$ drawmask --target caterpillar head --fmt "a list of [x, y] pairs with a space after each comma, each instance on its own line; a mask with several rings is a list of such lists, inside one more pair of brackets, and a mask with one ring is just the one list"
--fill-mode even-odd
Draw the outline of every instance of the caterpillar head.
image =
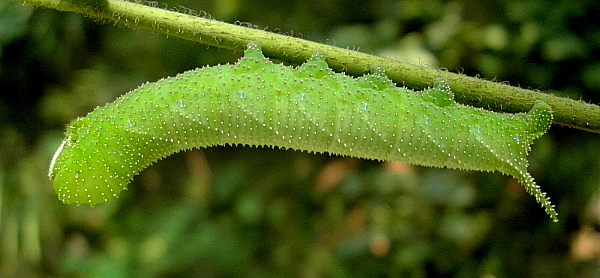
[[119, 194], [131, 179], [131, 175], [114, 171], [108, 163], [108, 155], [111, 151], [107, 149], [105, 145], [98, 143], [102, 141], [93, 138], [100, 133], [101, 128], [91, 128], [88, 118], [78, 118], [67, 127], [64, 139], [54, 155], [50, 164], [49, 175], [50, 179], [54, 181], [54, 189], [61, 201], [69, 203], [94, 205], [100, 203], [105, 203]]

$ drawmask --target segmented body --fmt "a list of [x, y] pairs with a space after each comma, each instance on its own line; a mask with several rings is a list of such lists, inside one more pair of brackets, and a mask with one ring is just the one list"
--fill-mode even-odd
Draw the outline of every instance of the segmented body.
[[527, 172], [527, 155], [534, 140], [546, 132], [552, 119], [550, 106], [540, 101], [526, 114], [497, 113], [456, 103], [447, 82], [438, 79], [432, 88], [416, 91], [397, 86], [386, 76], [381, 68], [374, 67], [371, 74], [356, 78], [332, 71], [325, 62], [324, 55], [318, 52], [301, 67], [295, 68], [273, 63], [264, 57], [258, 43], [252, 43], [237, 64], [200, 68], [152, 83], [145, 84], [109, 104], [73, 121], [67, 129], [65, 138], [51, 163], [50, 174], [59, 198], [65, 202], [94, 204], [108, 202], [122, 191], [137, 173], [158, 160], [181, 150], [218, 145], [261, 145], [381, 160], [390, 160], [427, 166], [486, 171], [498, 171], [518, 179], [555, 220], [557, 216], [552, 206]]

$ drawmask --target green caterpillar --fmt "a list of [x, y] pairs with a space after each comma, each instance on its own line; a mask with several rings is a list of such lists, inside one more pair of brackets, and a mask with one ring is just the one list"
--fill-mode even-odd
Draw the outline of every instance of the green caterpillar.
[[192, 148], [226, 145], [273, 146], [319, 153], [325, 152], [369, 159], [398, 161], [427, 166], [486, 171], [497, 171], [515, 177], [544, 208], [553, 220], [557, 221], [557, 213], [527, 171], [527, 157], [532, 141], [547, 132], [552, 119], [551, 108], [545, 103], [538, 101], [528, 113], [497, 113], [456, 103], [447, 81], [437, 80], [432, 88], [416, 91], [396, 86], [385, 74], [381, 67], [373, 67], [371, 74], [356, 78], [333, 72], [325, 61], [323, 53], [317, 52], [302, 66], [295, 68], [273, 63], [262, 54], [260, 43], [249, 43], [244, 56], [235, 64], [200, 68], [152, 83], [145, 84], [109, 104], [73, 121], [66, 129], [65, 138], [52, 159], [49, 174], [59, 199], [66, 203], [85, 203], [91, 205], [107, 202], [124, 190], [135, 175], [154, 162], [176, 152]]

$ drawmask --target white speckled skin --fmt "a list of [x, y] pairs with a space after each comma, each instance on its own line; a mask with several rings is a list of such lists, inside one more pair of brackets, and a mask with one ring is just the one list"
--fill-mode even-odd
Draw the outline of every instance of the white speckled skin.
[[372, 73], [356, 79], [329, 69], [323, 54], [318, 52], [301, 67], [295, 68], [273, 63], [262, 55], [259, 43], [251, 43], [242, 58], [235, 64], [200, 68], [152, 83], [145, 84], [109, 104], [73, 121], [67, 129], [65, 139], [52, 160], [49, 173], [60, 200], [69, 203], [85, 203], [91, 205], [107, 202], [118, 195], [137, 173], [158, 160], [181, 150], [218, 145], [263, 145], [380, 160], [391, 160], [427, 166], [501, 172], [518, 179], [556, 221], [556, 214], [552, 206], [527, 172], [527, 155], [533, 140], [546, 133], [552, 119], [551, 107], [540, 101], [526, 114], [497, 113], [456, 103], [447, 82], [438, 79], [433, 87], [419, 92], [397, 86], [386, 77], [381, 68], [374, 67]]

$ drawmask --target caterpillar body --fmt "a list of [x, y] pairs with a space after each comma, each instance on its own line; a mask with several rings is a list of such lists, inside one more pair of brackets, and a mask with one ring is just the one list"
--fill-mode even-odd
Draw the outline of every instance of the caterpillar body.
[[551, 108], [545, 103], [538, 101], [528, 113], [499, 113], [456, 103], [448, 82], [436, 79], [432, 88], [416, 91], [396, 86], [379, 67], [373, 67], [370, 74], [357, 78], [334, 72], [328, 66], [323, 52], [315, 52], [309, 61], [296, 68], [274, 63], [264, 57], [258, 41], [249, 44], [244, 56], [235, 64], [198, 68], [152, 83], [147, 83], [109, 103], [72, 122], [66, 129], [65, 138], [52, 159], [48, 176], [54, 181], [54, 189], [62, 202], [93, 205], [107, 202], [118, 195], [139, 172], [158, 160], [176, 152], [193, 148], [226, 145], [272, 146], [318, 153], [328, 153], [369, 159], [398, 161], [427, 166], [484, 171], [498, 171], [516, 178], [556, 222], [557, 216], [554, 207], [527, 171], [527, 155], [533, 140], [546, 133], [552, 119]]

